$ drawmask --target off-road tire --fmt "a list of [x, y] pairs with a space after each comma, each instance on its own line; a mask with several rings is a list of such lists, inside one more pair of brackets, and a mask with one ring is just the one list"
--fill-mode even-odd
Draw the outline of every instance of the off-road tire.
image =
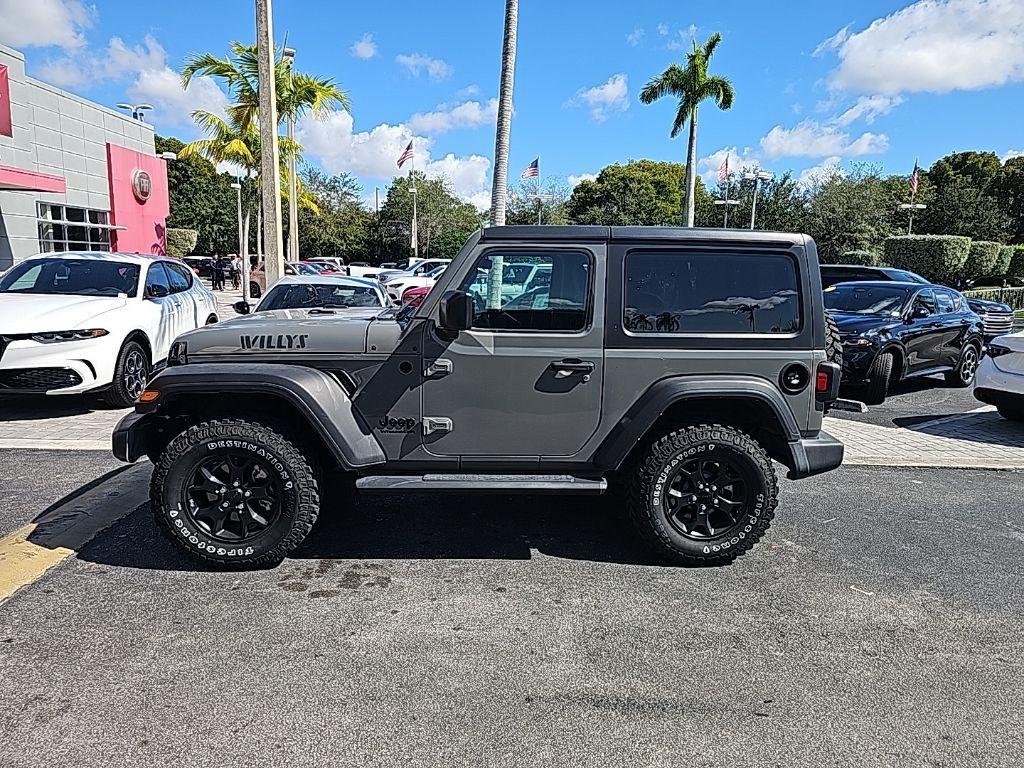
[[953, 370], [945, 373], [945, 379], [947, 386], [958, 388], [967, 388], [973, 384], [980, 361], [980, 354], [976, 346], [968, 343], [963, 349]]
[[261, 298], [262, 292], [258, 283], [253, 281], [249, 283], [249, 294], [251, 299], [256, 299]]
[[891, 381], [894, 362], [894, 358], [892, 352], [884, 352], [876, 356], [869, 368], [867, 376], [868, 382], [865, 397], [865, 402], [870, 405], [878, 405], [883, 403], [886, 399]]
[[828, 362], [833, 362], [842, 367], [843, 359], [843, 349], [838, 326], [836, 321], [831, 312], [826, 311], [824, 315], [825, 321], [825, 350]]
[[[188, 428], [169, 443], [156, 462], [150, 486], [151, 507], [159, 529], [184, 553], [195, 560], [230, 568], [254, 568], [278, 563], [302, 543], [313, 528], [320, 510], [320, 477], [315, 465], [298, 447], [272, 428], [258, 422], [240, 419], [220, 419], [203, 422]], [[236, 547], [215, 538], [190, 520], [180, 507], [184, 487], [195, 468], [214, 451], [222, 450], [226, 447], [269, 462], [276, 469], [281, 486], [282, 507], [276, 520], [256, 538]]]
[[[666, 559], [677, 564], [691, 566], [724, 565], [730, 563], [753, 547], [769, 527], [777, 504], [777, 479], [770, 460], [758, 443], [742, 431], [726, 426], [713, 424], [684, 427], [669, 433], [654, 442], [640, 459], [629, 481], [625, 506], [638, 533], [655, 551]], [[678, 464], [697, 459], [723, 455], [744, 466], [753, 482], [750, 494], [752, 502], [743, 513], [744, 521], [721, 538], [697, 539], [685, 536], [673, 527], [668, 518], [661, 498], [663, 487]]]
[[1018, 409], [1005, 406], [998, 406], [997, 410], [1001, 417], [1011, 421], [1024, 422], [1024, 407]]
[[126, 378], [132, 372], [128, 371], [129, 366], [142, 365], [142, 369], [137, 375], [133, 374], [137, 381], [141, 381], [143, 388], [151, 372], [151, 365], [148, 354], [142, 345], [136, 341], [130, 340], [124, 343], [119, 351], [115, 365], [112, 383], [103, 393], [103, 398], [108, 405], [119, 408], [132, 407], [141, 393], [136, 384], [136, 392], [132, 393]]

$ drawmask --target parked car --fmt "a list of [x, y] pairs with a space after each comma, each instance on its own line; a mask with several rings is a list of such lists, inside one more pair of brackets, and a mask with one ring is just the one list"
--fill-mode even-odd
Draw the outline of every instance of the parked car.
[[365, 262], [351, 262], [347, 267], [348, 275], [352, 277], [375, 279], [383, 267], [378, 267], [372, 266]]
[[200, 278], [209, 278], [212, 276], [213, 264], [213, 258], [200, 256], [186, 256], [182, 259]]
[[441, 265], [422, 275], [410, 275], [402, 274], [383, 283], [386, 291], [396, 301], [401, 301], [405, 291], [412, 288], [421, 287], [431, 287], [446, 269], [447, 265]]
[[[265, 265], [261, 263], [250, 272], [250, 298], [259, 299], [266, 291], [266, 284]], [[310, 265], [299, 262], [284, 262], [283, 276], [297, 276], [301, 275], [318, 276], [322, 273]]]
[[834, 284], [824, 290], [824, 302], [837, 324], [842, 344], [843, 384], [867, 386], [865, 402], [875, 404], [883, 403], [892, 382], [943, 372], [950, 386], [967, 387], [973, 383], [984, 345], [981, 319], [969, 308], [962, 294], [943, 286], [908, 282], [865, 281]]
[[391, 302], [377, 281], [341, 276], [334, 277], [286, 276], [275, 283], [255, 308], [242, 300], [232, 305], [239, 315], [287, 309], [346, 310], [359, 310], [358, 314], [371, 316], [390, 306]]
[[407, 289], [403, 292], [401, 299], [403, 305], [416, 307], [421, 303], [429, 293], [433, 286], [424, 286], [420, 287], [415, 287]]
[[[820, 269], [822, 278], [822, 287], [826, 288], [839, 282], [862, 281], [899, 281], [923, 284], [931, 284], [923, 277], [910, 271], [887, 267], [877, 267], [857, 265], [822, 265]], [[988, 340], [1011, 331], [1014, 320], [1014, 312], [1010, 306], [999, 302], [969, 297], [965, 297], [969, 307], [982, 319], [984, 337]]]
[[331, 262], [315, 260], [304, 260], [298, 263], [307, 266], [315, 270], [322, 275], [345, 275], [346, 273], [343, 269]]
[[376, 274], [377, 279], [384, 283], [399, 277], [415, 277], [422, 276], [433, 270], [439, 266], [446, 266], [452, 261], [449, 259], [411, 259], [409, 265], [402, 269], [382, 269]]
[[43, 254], [18, 263], [0, 278], [0, 393], [77, 394], [101, 389], [108, 403], [122, 407], [130, 406], [141, 394], [152, 370], [164, 362], [175, 336], [218, 320], [216, 298], [181, 260], [146, 255], [76, 252]]
[[1024, 421], [1024, 330], [995, 338], [988, 346], [987, 354], [979, 366], [974, 393], [975, 397], [982, 402], [996, 406], [997, 410], [1004, 418], [1015, 421]]
[[342, 274], [349, 275], [345, 261], [340, 257], [318, 257], [313, 259], [308, 259], [308, 261], [315, 262], [321, 264], [329, 264], [337, 269], [335, 270]]

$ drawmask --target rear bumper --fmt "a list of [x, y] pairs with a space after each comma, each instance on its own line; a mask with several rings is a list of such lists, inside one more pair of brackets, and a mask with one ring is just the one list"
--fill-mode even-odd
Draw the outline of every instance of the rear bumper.
[[1019, 410], [1024, 409], [1024, 393], [1018, 393], [1010, 391], [992, 389], [981, 387], [976, 387], [974, 391], [974, 396], [980, 401], [989, 405], [1006, 408], [1013, 410]]
[[803, 439], [789, 443], [792, 460], [792, 466], [787, 476], [791, 479], [800, 479], [823, 473], [838, 468], [842, 463], [844, 452], [844, 445], [826, 432], [820, 431], [816, 437]]

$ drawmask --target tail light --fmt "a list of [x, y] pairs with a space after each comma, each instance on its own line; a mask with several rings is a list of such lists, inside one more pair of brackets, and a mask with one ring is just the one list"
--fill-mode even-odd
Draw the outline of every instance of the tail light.
[[818, 402], [828, 403], [838, 399], [841, 379], [841, 367], [834, 362], [824, 361], [817, 365], [815, 380], [815, 397]]

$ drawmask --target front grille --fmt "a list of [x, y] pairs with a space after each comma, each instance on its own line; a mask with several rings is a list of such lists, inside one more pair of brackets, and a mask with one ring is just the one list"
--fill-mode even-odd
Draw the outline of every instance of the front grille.
[[1001, 335], [1011, 332], [1014, 320], [1014, 313], [998, 312], [986, 312], [981, 315], [984, 332], [988, 335]]
[[32, 369], [18, 369], [0, 370], [0, 390], [15, 390], [39, 392], [76, 386], [82, 383], [82, 379], [76, 371], [66, 368], [34, 368]]

